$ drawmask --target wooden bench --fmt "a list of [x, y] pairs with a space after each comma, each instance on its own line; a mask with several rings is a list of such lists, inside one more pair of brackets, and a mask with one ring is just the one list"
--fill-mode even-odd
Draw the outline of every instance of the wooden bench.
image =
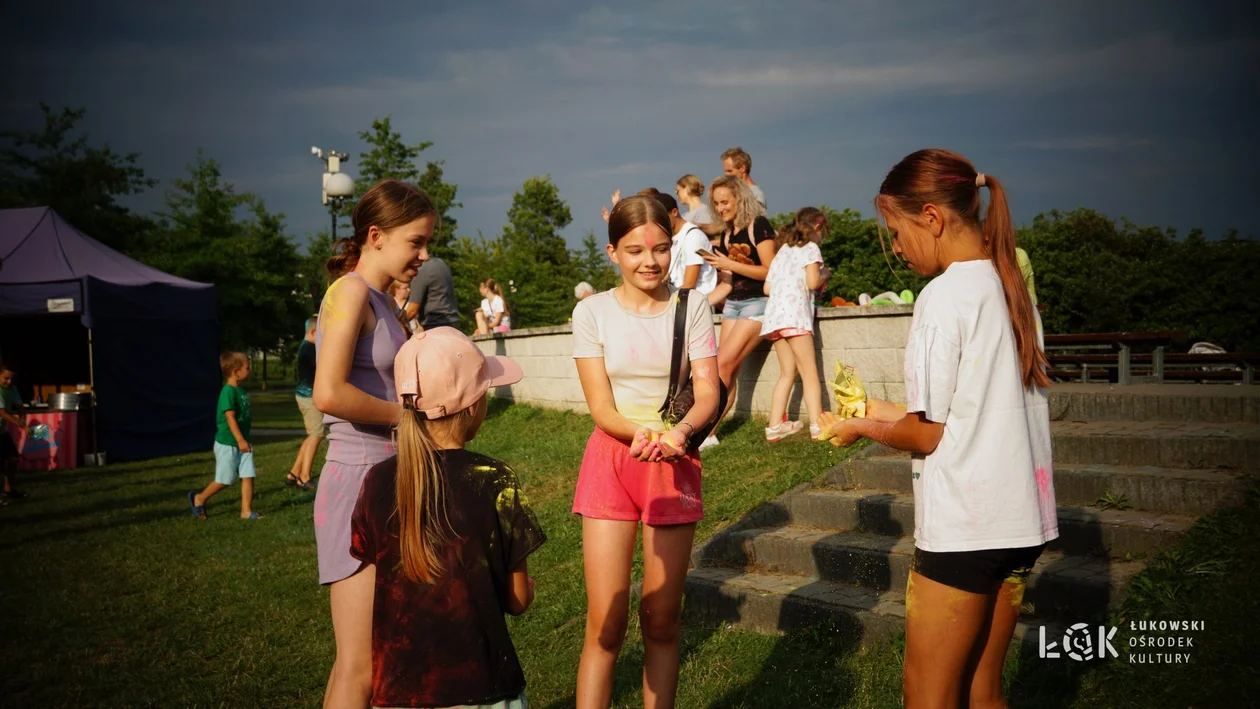
[[[1122, 340], [1115, 346], [1119, 351], [1108, 353], [1061, 353], [1052, 351], [1051, 344], [1060, 349], [1099, 349], [1107, 344], [1079, 344], [1103, 337], [1103, 335], [1054, 335], [1046, 337], [1048, 356], [1051, 362], [1050, 377], [1062, 379], [1079, 379], [1086, 382], [1099, 380], [1095, 374], [1102, 374], [1101, 380], [1111, 381], [1113, 370], [1119, 383], [1131, 383], [1140, 370], [1142, 380], [1157, 382], [1172, 381], [1232, 381], [1247, 384], [1255, 384], [1255, 367], [1260, 364], [1260, 353], [1221, 353], [1201, 354], [1164, 352], [1164, 344], [1156, 344], [1153, 351], [1148, 353], [1134, 353], [1130, 350], [1127, 357], [1129, 381], [1123, 381], [1125, 350]], [[1163, 341], [1165, 336], [1177, 337], [1172, 333], [1132, 333], [1136, 335], [1156, 335], [1160, 337], [1129, 337], [1128, 342], [1132, 344], [1146, 344]], [[1129, 333], [1109, 333], [1107, 337]]]
[[[1145, 355], [1152, 358], [1153, 371], [1162, 372], [1165, 349], [1173, 340], [1182, 337], [1178, 332], [1114, 332], [1107, 333], [1046, 335], [1044, 339], [1050, 366], [1050, 376], [1060, 378], [1074, 378], [1078, 376], [1082, 382], [1090, 382], [1091, 363], [1098, 369], [1108, 373], [1113, 367], [1116, 372], [1116, 381], [1121, 384], [1133, 384], [1133, 348], [1151, 348], [1151, 353]], [[1106, 354], [1086, 354], [1059, 352], [1065, 350], [1108, 350]], [[1075, 365], [1077, 369], [1067, 369], [1062, 365]]]

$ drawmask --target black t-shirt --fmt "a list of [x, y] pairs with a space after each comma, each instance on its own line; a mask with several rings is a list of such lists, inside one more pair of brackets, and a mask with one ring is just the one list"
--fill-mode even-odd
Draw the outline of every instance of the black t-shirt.
[[300, 343], [297, 358], [296, 391], [300, 396], [312, 396], [317, 361], [316, 352], [316, 346], [308, 340], [304, 340]]
[[[738, 262], [755, 265], [762, 265], [756, 245], [768, 239], [773, 241], [775, 234], [772, 226], [767, 218], [759, 216], [754, 221], [750, 228], [746, 228], [723, 240], [718, 249], [721, 253]], [[732, 272], [732, 290], [728, 298], [732, 300], [744, 300], [765, 297], [764, 289], [764, 279], [755, 279]], [[752, 231], [752, 237], [748, 234]]]
[[511, 570], [546, 541], [544, 535], [518, 483], [515, 473], [503, 462], [459, 448], [439, 452], [438, 457], [446, 482], [446, 508], [455, 541], [444, 550], [446, 576], [431, 586], [410, 581], [401, 571], [396, 495], [397, 458], [392, 458], [373, 467], [367, 474], [352, 516], [351, 555], [376, 567], [372, 638], [373, 686], [372, 707], [437, 707], [488, 704], [520, 695], [526, 682], [504, 618]]

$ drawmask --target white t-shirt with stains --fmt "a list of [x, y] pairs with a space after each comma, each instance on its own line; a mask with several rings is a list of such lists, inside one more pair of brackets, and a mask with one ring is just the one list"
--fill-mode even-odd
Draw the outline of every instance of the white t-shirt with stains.
[[[618, 412], [634, 423], [655, 431], [663, 431], [665, 427], [659, 413], [668, 390], [677, 296], [676, 290], [668, 307], [656, 315], [638, 315], [624, 308], [618, 301], [612, 289], [589, 297], [579, 302], [573, 312], [572, 321], [575, 359], [603, 358]], [[717, 350], [712, 311], [704, 295], [692, 293], [688, 300], [686, 339], [688, 359], [692, 361], [716, 356]]]
[[[911, 332], [906, 348], [904, 370], [908, 412], [921, 412], [931, 421], [946, 425], [936, 451], [924, 457], [916, 456], [912, 466], [916, 547], [933, 553], [1037, 546], [1058, 537], [1047, 390], [1022, 386], [1018, 355], [1000, 278], [989, 259], [955, 263], [925, 287], [915, 303]], [[1043, 337], [1038, 319], [1038, 341]]]

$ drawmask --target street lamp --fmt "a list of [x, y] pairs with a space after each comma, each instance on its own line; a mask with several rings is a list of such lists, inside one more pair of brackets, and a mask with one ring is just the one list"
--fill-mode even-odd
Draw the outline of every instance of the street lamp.
[[322, 203], [330, 206], [331, 220], [331, 242], [336, 243], [336, 232], [337, 214], [346, 200], [353, 197], [354, 191], [354, 184], [352, 178], [347, 174], [340, 172], [341, 162], [349, 162], [349, 155], [331, 151], [325, 157], [324, 150], [312, 145], [311, 153], [325, 162], [326, 170], [323, 176]]

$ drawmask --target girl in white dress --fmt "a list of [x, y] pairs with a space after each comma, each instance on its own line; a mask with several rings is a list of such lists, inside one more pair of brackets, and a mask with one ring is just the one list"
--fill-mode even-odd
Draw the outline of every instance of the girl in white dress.
[[786, 408], [797, 374], [801, 376], [804, 402], [810, 417], [810, 434], [817, 441], [820, 433], [818, 418], [821, 412], [821, 386], [815, 359], [813, 331], [814, 315], [813, 292], [819, 287], [823, 260], [817, 242], [818, 232], [793, 224], [778, 231], [775, 240], [778, 250], [771, 263], [763, 290], [769, 297], [762, 321], [761, 336], [771, 340], [780, 366], [780, 375], [773, 391], [769, 426], [765, 429], [766, 441], [776, 442], [803, 429], [803, 422], [787, 420]]

